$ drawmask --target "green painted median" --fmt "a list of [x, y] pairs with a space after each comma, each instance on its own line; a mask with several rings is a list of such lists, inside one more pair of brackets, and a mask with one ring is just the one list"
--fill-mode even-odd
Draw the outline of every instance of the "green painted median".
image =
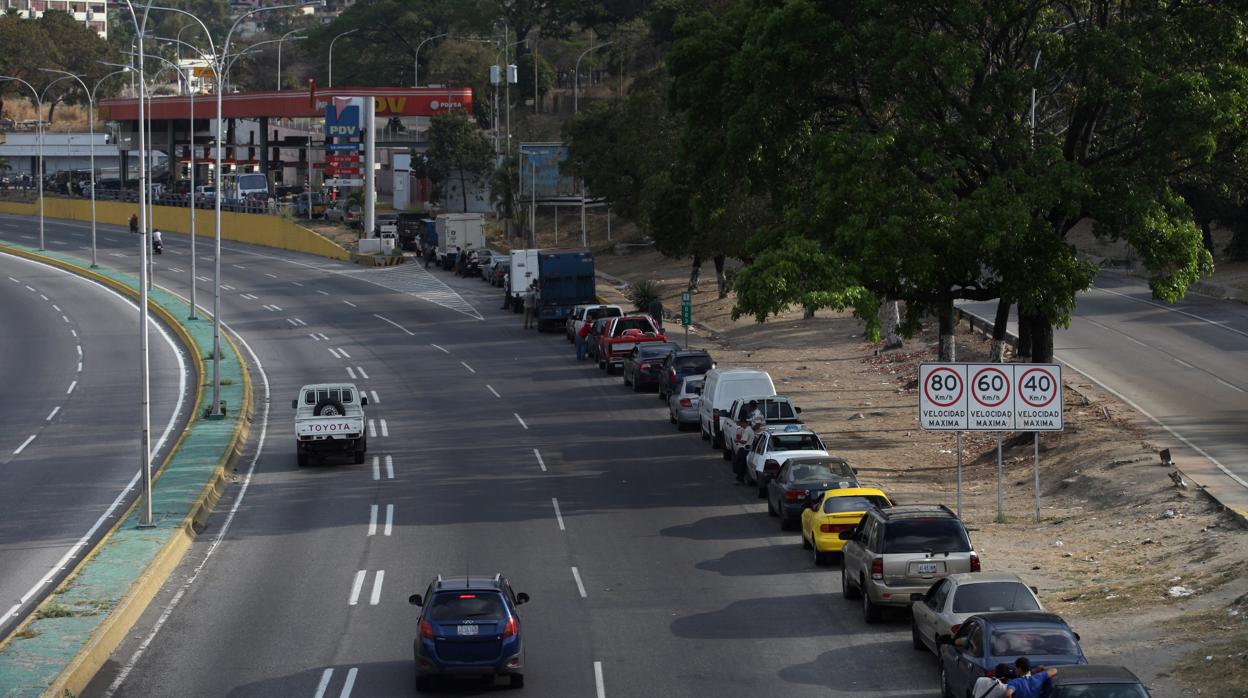
[[[153, 313], [163, 318], [187, 346], [198, 385], [195, 395], [196, 409], [187, 428], [160, 469], [153, 487], [154, 528], [138, 528], [138, 507], [131, 507], [84, 562], [0, 648], [0, 696], [77, 695], [105, 662], [184, 555], [224, 487], [226, 467], [244, 440], [250, 385], [235, 348], [222, 335], [221, 396], [227, 407], [226, 419], [210, 420], [201, 418], [212, 399], [211, 383], [212, 322], [208, 319], [188, 320], [188, 302], [159, 288], [150, 293]], [[51, 251], [39, 251], [27, 246], [1, 243], [0, 251], [45, 261], [109, 285], [136, 299], [139, 287], [136, 277], [105, 268], [90, 269], [86, 261]]]

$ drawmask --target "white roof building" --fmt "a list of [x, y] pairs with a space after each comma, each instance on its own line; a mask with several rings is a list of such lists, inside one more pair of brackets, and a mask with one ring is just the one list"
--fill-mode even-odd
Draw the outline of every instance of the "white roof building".
[[14, 9], [18, 16], [27, 19], [36, 19], [43, 16], [46, 11], [60, 11], [68, 13], [75, 19], [84, 23], [102, 38], [107, 38], [107, 0], [0, 0], [0, 14]]

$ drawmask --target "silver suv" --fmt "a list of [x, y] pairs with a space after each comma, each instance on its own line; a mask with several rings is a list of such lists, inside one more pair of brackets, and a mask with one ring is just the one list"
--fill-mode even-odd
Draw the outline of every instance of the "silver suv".
[[923, 593], [936, 581], [950, 574], [981, 571], [980, 561], [973, 549], [967, 532], [957, 515], [944, 505], [907, 505], [869, 511], [855, 529], [839, 534], [845, 541], [842, 565], [842, 585], [844, 597], [850, 600], [861, 598], [864, 620], [870, 624], [880, 620], [882, 606], [909, 607], [912, 593]]

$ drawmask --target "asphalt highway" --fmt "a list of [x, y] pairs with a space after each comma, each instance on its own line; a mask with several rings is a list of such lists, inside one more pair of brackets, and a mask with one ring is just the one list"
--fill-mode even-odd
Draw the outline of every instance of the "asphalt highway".
[[[0, 401], [0, 477], [0, 600], [0, 636], [6, 632], [64, 577], [64, 568], [85, 553], [137, 496], [135, 487], [139, 461], [138, 307], [105, 287], [60, 270], [9, 255], [0, 255], [0, 362], [6, 399]], [[188, 415], [193, 392], [182, 352], [158, 323], [151, 323], [152, 428], [157, 460], [162, 457]], [[30, 225], [0, 224], [5, 237], [29, 234]]]
[[[1163, 426], [1174, 438], [1211, 459], [1242, 485], [1248, 488], [1248, 449], [1244, 449], [1244, 426], [1248, 418], [1248, 373], [1244, 370], [1248, 347], [1248, 307], [1191, 293], [1181, 302], [1169, 306], [1152, 299], [1145, 281], [1119, 272], [1101, 271], [1093, 288], [1081, 295], [1069, 328], [1055, 332], [1055, 358], [1096, 380]], [[995, 312], [995, 303], [979, 303], [960, 306], [990, 320]]]
[[[909, 648], [909, 622], [902, 614], [877, 627], [864, 624], [857, 606], [841, 599], [837, 568], [816, 569], [795, 534], [781, 533], [751, 489], [734, 487], [726, 464], [693, 433], [677, 433], [654, 395], [634, 395], [587, 363], [578, 365], [563, 336], [522, 330], [519, 316], [501, 311], [497, 288], [412, 264], [377, 270], [228, 242], [223, 244], [223, 322], [240, 336], [251, 359], [258, 404], [250, 446], [239, 464], [239, 484], [223, 501], [193, 551], [85, 695], [148, 696], [390, 696], [414, 694], [412, 647], [419, 611], [405, 601], [437, 575], [502, 572], [533, 601], [521, 607], [527, 652], [526, 693], [543, 696], [729, 696], [846, 694], [903, 698], [936, 695], [938, 676], [934, 660]], [[303, 383], [351, 379], [371, 395], [369, 457], [364, 465], [341, 463], [296, 467], [290, 400]], [[189, 247], [185, 236], [167, 234], [157, 282], [185, 295]], [[100, 237], [102, 263], [133, 268], [129, 234], [111, 228]], [[87, 230], [81, 222], [48, 222], [49, 240]], [[443, 691], [457, 696], [488, 691], [466, 682]], [[201, 237], [199, 271], [204, 278], [212, 248]], [[210, 285], [200, 281], [199, 302], [208, 306]]]

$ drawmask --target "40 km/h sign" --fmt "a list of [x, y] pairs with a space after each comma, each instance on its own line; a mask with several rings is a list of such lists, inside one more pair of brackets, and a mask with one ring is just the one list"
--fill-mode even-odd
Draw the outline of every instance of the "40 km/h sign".
[[1002, 364], [926, 363], [920, 365], [920, 423], [923, 430], [964, 431], [1061, 431], [1063, 427], [1063, 410], [1061, 368], [1058, 364]]

